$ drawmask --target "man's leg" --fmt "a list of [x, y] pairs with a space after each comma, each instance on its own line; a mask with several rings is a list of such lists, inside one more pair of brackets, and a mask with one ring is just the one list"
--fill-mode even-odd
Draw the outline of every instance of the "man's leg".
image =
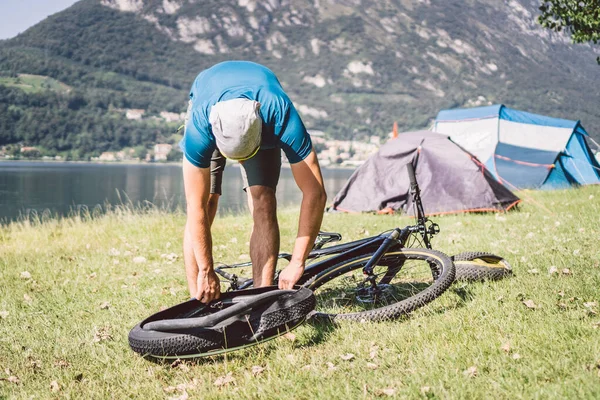
[[279, 229], [276, 210], [277, 204], [275, 193], [280, 174], [281, 162], [281, 150], [276, 148], [260, 150], [254, 157], [241, 163], [241, 169], [244, 185], [248, 198], [248, 205], [254, 221], [250, 242], [250, 255], [253, 267], [253, 278], [255, 287], [272, 285], [280, 244]]
[[279, 229], [276, 210], [276, 202], [275, 191], [271, 188], [263, 186], [252, 186], [247, 188], [248, 200], [249, 206], [254, 222], [250, 240], [250, 255], [253, 267], [253, 275], [254, 287], [268, 286], [273, 284], [273, 279], [276, 266], [280, 243]]
[[211, 226], [217, 213], [219, 199], [222, 192], [222, 181], [224, 169], [226, 164], [226, 160], [219, 150], [215, 149], [211, 157], [211, 162], [210, 166], [211, 170], [211, 184], [210, 193], [208, 201], [208, 212]]

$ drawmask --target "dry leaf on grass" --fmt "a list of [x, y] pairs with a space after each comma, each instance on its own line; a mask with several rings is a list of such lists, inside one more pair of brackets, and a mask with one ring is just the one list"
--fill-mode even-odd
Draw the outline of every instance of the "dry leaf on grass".
[[594, 329], [598, 329], [600, 326], [600, 321], [598, 321], [594, 323], [593, 322], [592, 326]]
[[100, 309], [105, 310], [110, 308], [110, 303], [106, 301], [104, 302], [100, 305]]
[[516, 360], [520, 359], [521, 357], [522, 356], [518, 353], [514, 353], [512, 356], [513, 359]]
[[548, 274], [550, 275], [554, 275], [556, 274], [557, 276], [558, 272], [558, 268], [555, 266], [551, 266], [548, 270]]
[[24, 302], [28, 303], [29, 305], [32, 301], [32, 299], [26, 292], [23, 296]]
[[146, 262], [148, 260], [145, 257], [141, 256], [137, 256], [132, 259], [133, 263], [137, 264], [141, 264]]
[[15, 376], [12, 375], [7, 378], [7, 381], [14, 384], [18, 384], [20, 383], [20, 379], [16, 376]]
[[529, 299], [530, 300], [525, 300], [524, 299], [523, 304], [530, 309], [535, 309], [540, 308], [540, 306], [535, 304], [533, 300]]
[[30, 360], [30, 365], [33, 370], [38, 370], [42, 368], [42, 362], [39, 360]]
[[510, 343], [508, 342], [504, 343], [501, 347], [501, 348], [504, 352], [509, 353], [511, 349]]
[[50, 388], [53, 393], [59, 392], [60, 390], [60, 386], [57, 381], [52, 381], [50, 384]]
[[432, 392], [431, 387], [427, 386], [422, 386], [420, 390], [423, 395], [427, 396]]
[[337, 368], [333, 363], [329, 362], [327, 362], [326, 365], [328, 366], [328, 370], [331, 371], [336, 370]]
[[539, 270], [535, 268], [533, 269], [528, 270], [528, 273], [533, 274], [539, 274]]
[[369, 363], [366, 363], [367, 368], [374, 370], [378, 368], [378, 365], [377, 364], [368, 362]]
[[306, 365], [302, 367], [301, 366], [301, 370], [308, 371], [308, 370], [312, 370], [314, 367], [310, 364], [308, 364]]
[[376, 358], [377, 354], [378, 354], [379, 346], [373, 345], [372, 345], [370, 349], [369, 358], [369, 359], [373, 360], [372, 359]]
[[281, 336], [284, 338], [292, 342], [296, 340], [296, 336], [295, 334], [291, 332], [288, 332]]
[[472, 378], [477, 376], [477, 368], [476, 366], [472, 366], [467, 369], [463, 371], [463, 375], [464, 375], [467, 377]]
[[113, 339], [110, 331], [110, 327], [106, 326], [103, 327], [97, 328], [96, 328], [93, 341], [96, 342], [100, 342], [104, 341], [111, 340]]
[[376, 395], [381, 396], [393, 396], [395, 395], [397, 390], [393, 388], [384, 388], [382, 389], [377, 389], [375, 392]]
[[9, 312], [5, 310], [1, 311], [0, 312], [0, 319], [5, 319], [9, 316]]
[[345, 361], [349, 361], [355, 358], [355, 355], [351, 353], [348, 353], [341, 355], [340, 358]]
[[91, 279], [95, 279], [97, 277], [97, 273], [95, 272], [93, 272], [87, 276], [89, 277], [87, 278]]
[[181, 395], [177, 396], [173, 396], [168, 399], [169, 400], [187, 400], [189, 399], [189, 395], [188, 395], [187, 391], [184, 390]]
[[197, 378], [194, 378], [191, 382], [185, 383], [180, 384], [176, 386], [169, 386], [164, 388], [163, 390], [167, 393], [173, 393], [177, 391], [181, 391], [185, 392], [186, 390], [193, 389], [197, 388], [199, 382], [198, 382]]
[[260, 374], [265, 370], [265, 367], [259, 366], [252, 366], [251, 373], [252, 371], [253, 376], [255, 376], [255, 377]]
[[171, 368], [177, 368], [183, 371], [184, 372], [189, 372], [190, 369], [189, 366], [180, 359], [176, 359], [173, 363], [170, 364]]
[[31, 279], [32, 277], [31, 273], [30, 273], [27, 271], [22, 271], [20, 275], [21, 279]]
[[566, 268], [562, 269], [561, 273], [564, 275], [572, 275], [572, 273], [570, 269], [569, 268]]
[[120, 251], [114, 248], [110, 248], [108, 252], [109, 256], [111, 256], [115, 257], [120, 255]]
[[592, 308], [597, 306], [597, 303], [595, 302], [585, 302], [587, 303], [583, 303], [584, 307], [589, 308], [587, 309]]
[[221, 387], [229, 384], [233, 384], [235, 383], [235, 379], [232, 374], [232, 372], [228, 372], [227, 375], [219, 377], [215, 380], [213, 384], [218, 387]]
[[71, 365], [65, 360], [61, 359], [54, 361], [54, 366], [60, 368], [67, 368]]

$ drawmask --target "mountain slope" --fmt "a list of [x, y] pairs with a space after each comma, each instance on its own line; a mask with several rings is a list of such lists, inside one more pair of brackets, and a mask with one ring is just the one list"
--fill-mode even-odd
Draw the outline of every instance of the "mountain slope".
[[[180, 112], [185, 109], [188, 88], [198, 72], [219, 61], [230, 59], [246, 59], [263, 63], [275, 71], [309, 126], [339, 138], [386, 135], [395, 119], [403, 130], [427, 126], [439, 109], [473, 104], [504, 103], [512, 107], [564, 118], [579, 119], [596, 139], [600, 139], [600, 85], [600, 69], [594, 62], [598, 50], [589, 46], [569, 44], [567, 38], [542, 29], [535, 23], [536, 2], [526, 1], [466, 0], [378, 0], [263, 0], [82, 0], [70, 8], [49, 18], [15, 38], [0, 43], [0, 76], [15, 76], [23, 73], [49, 76], [73, 88], [85, 100], [86, 108], [95, 107], [97, 114], [111, 115], [110, 110], [121, 107], [148, 109], [151, 114], [162, 110]], [[0, 121], [0, 144], [9, 142], [3, 128], [16, 123]], [[142, 137], [139, 143], [156, 139], [162, 128], [157, 126], [151, 135]], [[30, 105], [23, 105], [21, 117], [14, 117], [17, 125]], [[103, 148], [114, 147], [108, 139]], [[56, 101], [50, 108], [62, 107]]]

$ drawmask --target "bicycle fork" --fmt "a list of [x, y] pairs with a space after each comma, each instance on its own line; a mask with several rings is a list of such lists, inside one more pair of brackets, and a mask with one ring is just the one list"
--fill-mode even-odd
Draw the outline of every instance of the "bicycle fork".
[[[393, 244], [399, 242], [403, 245], [410, 233], [410, 228], [406, 227], [401, 230], [397, 228], [393, 230], [387, 238], [385, 238], [383, 242], [367, 263], [363, 268], [363, 273], [366, 277], [364, 282], [369, 284], [371, 290], [375, 293], [377, 290], [377, 281], [376, 283], [377, 276], [373, 273], [373, 269]], [[386, 280], [389, 281], [392, 277], [387, 278], [387, 273], [382, 279], [380, 283], [387, 284]], [[401, 266], [394, 269], [394, 275], [398, 272]]]

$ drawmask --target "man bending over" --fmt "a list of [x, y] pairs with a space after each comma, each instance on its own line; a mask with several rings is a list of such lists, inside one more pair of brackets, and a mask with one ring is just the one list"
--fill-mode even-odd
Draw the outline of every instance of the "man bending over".
[[276, 188], [280, 173], [282, 148], [290, 163], [294, 179], [303, 194], [297, 235], [290, 264], [279, 274], [279, 288], [284, 289], [292, 288], [304, 271], [306, 257], [311, 249], [321, 224], [326, 200], [321, 171], [309, 136], [295, 108], [272, 71], [256, 63], [241, 61], [228, 61], [216, 65], [200, 73], [192, 85], [184, 135], [180, 145], [184, 152], [183, 171], [187, 208], [187, 220], [184, 236], [184, 259], [189, 290], [192, 296], [206, 304], [220, 296], [219, 280], [213, 268], [211, 226], [216, 214], [226, 157], [239, 162], [250, 209], [254, 221], [250, 242], [250, 255], [253, 267], [254, 287], [272, 285], [279, 251], [279, 229], [276, 212]]

